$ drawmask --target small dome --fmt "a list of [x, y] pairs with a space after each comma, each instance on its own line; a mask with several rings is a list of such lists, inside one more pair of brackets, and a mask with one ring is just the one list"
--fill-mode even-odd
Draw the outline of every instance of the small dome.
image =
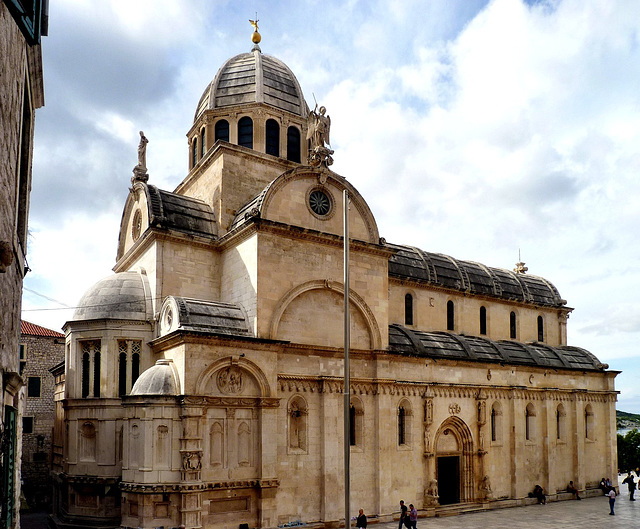
[[301, 89], [295, 76], [286, 64], [272, 56], [262, 54], [258, 48], [250, 53], [240, 54], [228, 60], [220, 69], [213, 80], [205, 90], [198, 105], [194, 118], [194, 122], [207, 110], [253, 103], [264, 103], [305, 118], [310, 114]]
[[145, 321], [150, 319], [151, 309], [150, 302], [147, 298], [146, 294], [149, 290], [146, 277], [139, 272], [129, 271], [114, 274], [99, 281], [86, 291], [79, 302], [71, 321], [102, 319], [123, 319]]
[[172, 360], [168, 359], [159, 359], [156, 364], [142, 373], [134, 385], [131, 391], [131, 395], [168, 395], [170, 396], [178, 394], [176, 378], [172, 366]]

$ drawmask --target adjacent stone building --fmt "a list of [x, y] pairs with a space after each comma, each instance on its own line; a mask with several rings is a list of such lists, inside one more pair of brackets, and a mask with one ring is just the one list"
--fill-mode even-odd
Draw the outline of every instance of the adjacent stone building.
[[346, 177], [331, 171], [330, 121], [324, 107], [310, 111], [293, 72], [279, 60], [261, 52], [256, 31], [253, 51], [230, 58], [220, 69], [197, 104], [189, 139], [189, 172], [173, 192], [149, 184], [144, 133], [121, 223], [115, 273], [88, 289], [65, 328], [64, 455], [56, 475], [57, 493], [53, 522], [60, 527], [179, 527], [194, 528], [277, 527], [297, 521], [336, 527], [343, 516], [343, 192], [349, 196], [351, 395], [349, 410], [352, 502], [372, 516], [390, 520], [401, 497], [415, 504], [422, 515], [520, 505], [537, 483], [554, 499], [561, 499], [570, 479], [583, 490], [596, 492], [600, 478], [616, 472], [614, 372], [586, 350], [566, 344], [566, 324], [571, 309], [550, 281], [527, 273], [521, 262], [514, 272], [384, 241], [366, 201]]
[[22, 490], [28, 505], [33, 508], [41, 508], [49, 506], [52, 498], [51, 466], [52, 446], [52, 438], [55, 419], [54, 394], [55, 380], [50, 370], [64, 360], [65, 334], [22, 320], [21, 325], [20, 356], [20, 373], [26, 387], [26, 397], [22, 420]]
[[26, 260], [27, 244], [27, 230], [31, 184], [34, 120], [35, 110], [44, 104], [43, 82], [41, 58], [40, 37], [46, 33], [46, 14], [43, 10], [43, 1], [3, 0], [0, 4], [0, 240], [0, 371], [2, 375], [2, 390], [0, 394], [0, 433], [2, 437], [2, 451], [0, 455], [0, 522], [3, 527], [16, 527], [19, 522], [17, 509], [20, 492], [21, 394], [22, 380], [19, 373], [19, 346], [22, 282], [28, 268]]

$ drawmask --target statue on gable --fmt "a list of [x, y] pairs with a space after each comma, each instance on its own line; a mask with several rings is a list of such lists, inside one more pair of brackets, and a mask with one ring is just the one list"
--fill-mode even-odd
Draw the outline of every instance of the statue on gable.
[[316, 107], [310, 113], [308, 119], [308, 127], [307, 138], [310, 146], [309, 150], [308, 163], [313, 166], [317, 166], [321, 165], [330, 166], [333, 162], [331, 155], [335, 152], [330, 149], [330, 133], [331, 119], [326, 113], [326, 107], [322, 106], [318, 109], [317, 102]]
[[147, 173], [146, 160], [146, 152], [148, 141], [143, 131], [140, 131], [140, 142], [137, 150], [138, 156], [138, 164], [134, 167], [133, 172], [132, 183], [139, 182], [137, 181], [147, 182], [149, 177]]

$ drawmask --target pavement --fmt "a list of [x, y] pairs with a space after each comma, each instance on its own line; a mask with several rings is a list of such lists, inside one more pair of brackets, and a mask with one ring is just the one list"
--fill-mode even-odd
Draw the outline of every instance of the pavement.
[[[640, 495], [638, 501], [630, 502], [626, 486], [621, 495], [617, 497], [615, 505], [615, 516], [610, 516], [608, 498], [604, 496], [585, 498], [580, 501], [574, 500], [562, 501], [538, 505], [508, 508], [443, 517], [418, 519], [417, 529], [466, 529], [470, 528], [511, 529], [627, 529], [640, 526]], [[37, 513], [21, 512], [21, 529], [43, 529], [47, 528], [46, 513]], [[370, 525], [372, 529], [398, 529], [398, 521]]]
[[[626, 487], [616, 499], [613, 516], [609, 515], [609, 505], [608, 498], [604, 496], [584, 498], [580, 501], [574, 500], [561, 501], [539, 505], [508, 508], [463, 514], [441, 518], [418, 518], [417, 529], [466, 529], [470, 528], [511, 529], [539, 529], [543, 528], [564, 529], [627, 529], [640, 526], [640, 497], [634, 502], [629, 501], [629, 496]], [[398, 521], [372, 525], [372, 529], [398, 529]]]

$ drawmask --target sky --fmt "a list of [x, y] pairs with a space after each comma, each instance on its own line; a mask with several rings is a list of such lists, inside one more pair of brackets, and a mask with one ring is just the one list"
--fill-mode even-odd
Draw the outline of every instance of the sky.
[[30, 269], [24, 284], [23, 319], [58, 331], [72, 315], [75, 304], [92, 284], [110, 274], [115, 263], [119, 226], [137, 156], [140, 129], [148, 137], [147, 162], [151, 183], [172, 192], [189, 171], [187, 135], [201, 94], [227, 59], [252, 48], [250, 20], [258, 16], [263, 52], [283, 60], [297, 76], [310, 108], [316, 99], [332, 118], [333, 170], [348, 179], [369, 203], [385, 240], [509, 270], [521, 259], [532, 274], [551, 280], [573, 311], [568, 322], [568, 343], [588, 349], [620, 374], [616, 379], [619, 410], [640, 413], [640, 357], [636, 348], [640, 340], [640, 207], [640, 2], [608, 0], [523, 1], [519, 0], [287, 0], [283, 1], [131, 0], [57, 0], [50, 2], [49, 35], [42, 40], [46, 106], [37, 110], [28, 256]]

